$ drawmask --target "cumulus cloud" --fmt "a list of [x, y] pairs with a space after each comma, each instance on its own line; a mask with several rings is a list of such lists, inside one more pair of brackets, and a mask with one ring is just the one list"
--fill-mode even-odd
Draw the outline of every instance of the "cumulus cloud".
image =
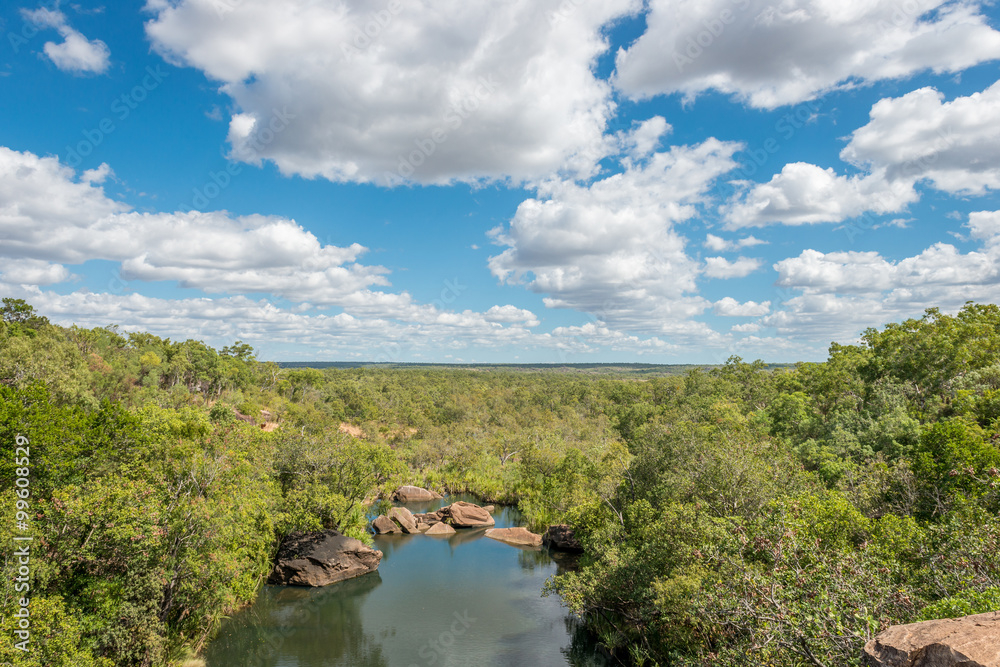
[[714, 304], [713, 308], [716, 315], [731, 317], [759, 317], [765, 315], [770, 312], [771, 302], [767, 301], [760, 303], [749, 301], [742, 303], [731, 297], [725, 297]]
[[735, 240], [728, 240], [718, 236], [708, 233], [703, 246], [711, 250], [717, 252], [734, 251], [749, 247], [754, 247], [760, 245], [767, 245], [769, 242], [758, 239], [751, 235], [747, 237]]
[[540, 322], [533, 312], [525, 309], [521, 309], [511, 305], [504, 306], [493, 306], [484, 313], [485, 321], [501, 323], [516, 323], [531, 327], [538, 326]]
[[[563, 350], [562, 336], [529, 331], [541, 323], [532, 311], [511, 305], [496, 305], [483, 312], [449, 309], [467, 288], [457, 281], [446, 281], [447, 300], [421, 304], [406, 292], [395, 293], [373, 289], [372, 285], [388, 285], [387, 269], [358, 262], [367, 249], [357, 243], [341, 247], [324, 244], [292, 220], [271, 216], [232, 216], [225, 212], [138, 213], [106, 196], [100, 183], [112, 171], [105, 165], [80, 175], [52, 158], [0, 148], [0, 293], [28, 299], [43, 313], [62, 323], [96, 327], [118, 322], [130, 330], [148, 330], [167, 337], [200, 337], [220, 345], [238, 337], [254, 343], [311, 347], [316, 354], [372, 354], [372, 341], [379, 341], [391, 361], [404, 349], [438, 349], [444, 340], [452, 347], [498, 348], [511, 345]], [[120, 268], [109, 275], [109, 292], [60, 294], [40, 288], [76, 279], [64, 264], [82, 264], [96, 259], [120, 262]], [[180, 287], [229, 296], [158, 299], [133, 292], [137, 281], [176, 281]], [[284, 298], [299, 305], [284, 308], [252, 295]], [[309, 314], [336, 305], [344, 312]], [[649, 343], [635, 338], [637, 349], [648, 350]]]
[[707, 277], [720, 279], [739, 278], [745, 277], [760, 268], [762, 261], [755, 258], [738, 257], [734, 262], [722, 257], [711, 257], [705, 259], [705, 264], [704, 273]]
[[936, 243], [919, 254], [896, 261], [889, 260], [877, 252], [839, 252], [825, 253], [809, 250], [774, 264], [778, 277], [777, 283], [788, 295], [781, 308], [760, 320], [766, 325], [776, 327], [779, 334], [798, 336], [823, 336], [843, 341], [869, 326], [919, 315], [930, 304], [951, 311], [958, 310], [966, 301], [997, 302], [1000, 297], [1000, 211], [971, 213], [967, 226], [973, 238], [981, 242], [981, 248], [965, 253], [950, 244]]
[[[292, 220], [269, 216], [231, 216], [225, 212], [139, 213], [106, 196], [99, 183], [111, 169], [105, 166], [85, 173], [78, 181], [73, 170], [60, 164], [57, 159], [0, 148], [0, 257], [77, 264], [96, 259], [121, 262], [124, 280], [177, 281], [183, 286], [211, 293], [268, 293], [294, 300], [330, 305], [344, 302], [371, 285], [387, 285], [387, 268], [358, 264], [357, 260], [367, 249], [355, 243], [346, 247], [326, 246]], [[50, 284], [54, 272], [35, 273]]]
[[615, 85], [635, 99], [680, 92], [689, 99], [709, 89], [733, 95], [755, 107], [772, 108], [811, 99], [830, 91], [888, 79], [901, 79], [925, 70], [955, 72], [1000, 57], [1000, 33], [992, 29], [981, 10], [982, 2], [938, 0], [784, 0], [778, 4], [761, 0], [650, 0], [646, 31], [635, 43], [617, 52]]
[[456, 0], [422, 0], [387, 4], [380, 0], [340, 2], [246, 0], [229, 4], [211, 0], [150, 0], [146, 6], [155, 15], [145, 28], [155, 50], [172, 62], [201, 69], [239, 108], [229, 124], [234, 155], [241, 157], [245, 138], [281, 109], [295, 116], [288, 126], [253, 152], [253, 158], [273, 161], [283, 173], [340, 181], [391, 184], [406, 180], [429, 184], [497, 179], [532, 180], [560, 172], [588, 177], [610, 149], [605, 126], [615, 110], [610, 86], [592, 73], [597, 57], [609, 48], [602, 29], [609, 21], [640, 9], [639, 0], [582, 3], [565, 12], [561, 0], [516, 0], [502, 4]]
[[840, 154], [842, 158], [854, 165], [872, 170], [884, 170], [886, 180], [892, 182], [909, 182], [926, 179], [936, 189], [959, 195], [980, 195], [990, 190], [1000, 189], [1000, 129], [994, 119], [1000, 116], [1000, 81], [981, 92], [946, 102], [943, 93], [928, 87], [913, 91], [901, 97], [881, 100], [873, 106], [868, 124], [854, 132], [849, 143]]
[[704, 329], [689, 320], [711, 306], [709, 302], [697, 294], [697, 279], [702, 270], [700, 263], [686, 254], [686, 242], [674, 225], [697, 216], [715, 179], [735, 167], [733, 155], [742, 145], [712, 139], [695, 146], [678, 146], [652, 155], [641, 166], [627, 161], [623, 172], [584, 185], [573, 181], [551, 181], [539, 187], [539, 196], [522, 202], [509, 226], [495, 228], [491, 233], [496, 244], [507, 247], [488, 261], [492, 273], [504, 283], [523, 286], [547, 295], [544, 301], [551, 308], [568, 308], [588, 313], [613, 328], [688, 336], [705, 335]]
[[551, 355], [552, 360], [568, 360], [568, 355], [593, 353], [606, 344], [617, 350], [639, 354], [668, 352], [675, 348], [656, 338], [642, 338], [594, 324], [562, 328], [551, 333], [532, 333], [527, 325], [515, 323], [503, 326], [469, 310], [457, 315], [457, 320], [420, 323], [342, 313], [333, 315], [279, 307], [267, 300], [244, 297], [164, 299], [134, 293], [124, 294], [77, 292], [64, 294], [6, 283], [0, 277], [0, 293], [28, 300], [38, 311], [60, 325], [76, 324], [86, 328], [118, 324], [125, 332], [144, 331], [175, 339], [198, 339], [220, 348], [238, 338], [262, 350], [263, 358], [286, 358], [291, 349], [298, 359], [358, 358], [371, 361], [398, 362], [436, 355], [443, 347], [453, 350], [479, 349], [523, 352], [534, 350]]
[[44, 52], [54, 65], [61, 70], [75, 74], [100, 74], [105, 72], [109, 67], [110, 50], [102, 40], [89, 40], [81, 33], [70, 26], [63, 11], [40, 8], [35, 10], [22, 10], [22, 17], [36, 25], [57, 30], [63, 38], [63, 42], [59, 43], [50, 41], [45, 43], [43, 48]]
[[753, 186], [744, 197], [726, 208], [727, 226], [732, 229], [763, 226], [775, 223], [795, 225], [842, 221], [872, 211], [880, 214], [898, 211], [920, 198], [911, 182], [891, 182], [886, 179], [884, 172], [863, 176], [840, 177], [832, 168], [826, 169], [807, 163], [786, 164], [769, 182]]
[[34, 259], [17, 259], [15, 260], [6, 260], [0, 268], [0, 281], [18, 285], [50, 285], [67, 281], [73, 277], [67, 268], [61, 265]]
[[835, 170], [805, 163], [788, 164], [768, 182], [755, 185], [724, 209], [730, 228], [761, 226], [774, 223], [793, 225], [842, 221], [870, 213], [879, 215], [898, 212], [920, 199], [917, 184], [925, 183], [938, 190], [959, 195], [982, 195], [1000, 188], [1000, 129], [992, 119], [1000, 116], [1000, 81], [984, 91], [946, 102], [942, 93], [931, 88], [921, 88], [898, 98], [882, 99], [871, 108], [869, 123], [855, 131], [839, 156], [863, 173], [850, 176], [838, 175]]

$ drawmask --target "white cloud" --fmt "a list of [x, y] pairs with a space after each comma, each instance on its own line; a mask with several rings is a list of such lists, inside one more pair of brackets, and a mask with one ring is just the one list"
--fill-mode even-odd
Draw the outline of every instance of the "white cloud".
[[767, 183], [757, 184], [740, 200], [725, 208], [728, 227], [733, 229], [778, 223], [796, 225], [843, 221], [869, 211], [880, 213], [896, 212], [919, 198], [911, 182], [890, 183], [882, 172], [865, 176], [839, 177], [833, 169], [825, 169], [808, 163], [792, 163], [787, 165]]
[[669, 151], [654, 153], [642, 166], [626, 161], [626, 170], [584, 186], [571, 181], [550, 181], [539, 188], [539, 197], [523, 201], [509, 225], [491, 231], [495, 242], [507, 248], [488, 262], [494, 275], [507, 284], [523, 284], [533, 291], [549, 295], [543, 300], [548, 307], [573, 309], [589, 313], [612, 328], [687, 336], [705, 335], [703, 326], [689, 321], [711, 305], [696, 293], [701, 266], [685, 252], [686, 241], [673, 225], [696, 216], [716, 178], [735, 167], [732, 156], [742, 146], [711, 139], [697, 146], [672, 147]]
[[39, 26], [53, 28], [59, 32], [64, 41], [60, 43], [46, 42], [43, 48], [45, 55], [61, 70], [75, 74], [95, 73], [100, 74], [106, 71], [109, 65], [110, 50], [102, 40], [89, 40], [80, 32], [69, 26], [65, 16], [61, 11], [40, 8], [36, 10], [21, 10], [23, 18]]
[[1000, 189], [1000, 129], [994, 119], [1000, 116], [1000, 81], [981, 92], [945, 103], [943, 94], [932, 88], [921, 88], [899, 98], [883, 99], [873, 106], [868, 124], [854, 132], [840, 156], [852, 164], [874, 170], [885, 170], [886, 180], [908, 182], [926, 179], [937, 189], [950, 193], [980, 195], [989, 190]]
[[762, 326], [757, 323], [751, 322], [732, 326], [731, 331], [735, 333], [755, 333], [761, 330]]
[[780, 261], [773, 266], [779, 275], [777, 283], [791, 296], [782, 303], [782, 308], [763, 318], [762, 323], [777, 328], [779, 334], [847, 342], [866, 327], [919, 315], [926, 307], [935, 306], [947, 311], [957, 311], [966, 301], [997, 302], [1000, 298], [1000, 212], [979, 212], [971, 214], [968, 225], [974, 238], [982, 243], [982, 248], [964, 253], [947, 243], [936, 243], [917, 255], [892, 262], [876, 252], [842, 252], [824, 253], [807, 249], [798, 256]]
[[617, 330], [612, 329], [600, 322], [591, 322], [580, 326], [560, 327], [553, 330], [552, 335], [560, 349], [565, 352], [582, 353], [593, 353], [602, 348], [618, 351], [631, 351], [639, 354], [648, 353], [665, 353], [678, 347], [656, 337], [645, 339]]
[[[225, 212], [145, 213], [130, 212], [125, 204], [108, 199], [99, 183], [111, 169], [105, 166], [84, 173], [78, 182], [73, 170], [60, 164], [56, 158], [45, 158], [0, 147], [0, 256], [77, 264], [96, 259], [120, 261], [124, 280], [177, 281], [183, 286], [213, 293], [268, 293], [294, 300], [327, 305], [346, 303], [372, 285], [387, 285], [387, 268], [361, 265], [356, 261], [367, 249], [355, 243], [347, 247], [325, 246], [291, 219], [256, 215], [233, 217]], [[43, 280], [54, 274], [44, 273]]]
[[714, 304], [714, 311], [716, 315], [731, 317], [759, 317], [765, 315], [770, 312], [771, 302], [767, 301], [760, 303], [752, 301], [741, 303], [731, 297], [725, 297]]
[[5, 260], [0, 268], [0, 281], [18, 285], [50, 285], [64, 282], [73, 278], [68, 269], [61, 265], [33, 259], [18, 259], [16, 260]]
[[641, 122], [635, 123], [633, 128], [628, 133], [620, 133], [620, 139], [623, 150], [634, 160], [639, 160], [653, 153], [658, 146], [662, 138], [672, 131], [672, 126], [661, 116], [656, 116]]
[[871, 108], [869, 123], [855, 131], [839, 156], [864, 172], [853, 176], [838, 175], [834, 170], [805, 163], [788, 164], [768, 182], [752, 186], [746, 194], [725, 208], [729, 228], [736, 228], [777, 223], [792, 225], [842, 221], [868, 213], [883, 214], [899, 212], [920, 199], [917, 184], [926, 183], [939, 190], [958, 195], [981, 195], [1000, 188], [1000, 127], [992, 120], [1000, 115], [1000, 81], [981, 92], [946, 103], [942, 94], [931, 88], [922, 88], [900, 97], [881, 100]]
[[972, 237], [976, 239], [984, 241], [989, 245], [1000, 242], [1000, 211], [982, 211], [970, 213], [968, 227], [970, 228]]
[[[99, 182], [111, 172], [105, 165], [80, 176], [54, 159], [0, 148], [0, 293], [27, 298], [42, 313], [61, 323], [95, 327], [117, 322], [130, 331], [145, 330], [167, 337], [202, 338], [213, 344], [224, 344], [238, 338], [266, 346], [292, 345], [321, 357], [326, 353], [396, 361], [415, 351], [439, 350], [443, 344], [456, 349], [538, 348], [560, 354], [573, 347], [579, 332], [567, 330], [557, 334], [530, 332], [541, 323], [532, 311], [511, 305], [496, 305], [483, 312], [448, 308], [459, 305], [467, 287], [457, 279], [445, 281], [440, 302], [418, 304], [410, 294], [372, 290], [369, 286], [387, 284], [387, 268], [357, 263], [365, 248], [355, 243], [345, 247], [325, 245], [290, 219], [255, 215], [233, 217], [225, 212], [137, 213], [107, 197]], [[39, 288], [75, 279], [64, 264], [81, 264], [94, 260], [120, 261], [120, 269], [108, 273], [108, 293], [75, 292], [65, 295]], [[234, 296], [159, 299], [136, 293], [137, 281], [177, 281], [181, 287]], [[642, 352], [668, 349], [663, 343], [611, 331], [587, 333], [596, 340], [615, 340], [616, 349]], [[249, 296], [260, 294], [284, 298], [298, 303], [286, 309]], [[338, 305], [344, 312], [309, 314]]]
[[707, 277], [720, 279], [739, 278], [745, 277], [760, 268], [762, 264], [761, 259], [740, 257], [733, 261], [727, 259], [722, 257], [711, 257], [705, 259], [705, 266], [704, 273]]
[[1000, 57], [1000, 33], [992, 29], [980, 9], [984, 3], [967, 0], [784, 0], [776, 4], [762, 0], [650, 0], [646, 31], [634, 44], [617, 52], [615, 85], [634, 99], [678, 92], [690, 98], [710, 89], [734, 95], [755, 107], [770, 108], [812, 99], [829, 91], [889, 79], [901, 79], [922, 71], [955, 72]]
[[733, 251], [749, 247], [754, 247], [760, 245], [767, 245], [768, 241], [764, 241], [751, 236], [735, 240], [728, 240], [718, 236], [708, 233], [703, 246], [711, 250], [717, 252]]
[[287, 127], [253, 153], [253, 158], [273, 161], [283, 173], [353, 182], [395, 183], [400, 174], [422, 184], [491, 179], [534, 180], [559, 172], [588, 176], [609, 150], [605, 128], [615, 109], [609, 84], [593, 76], [594, 61], [609, 47], [601, 29], [611, 20], [639, 9], [638, 0], [585, 3], [563, 12], [561, 0], [514, 0], [505, 3], [459, 0], [417, 0], [387, 5], [383, 0], [319, 3], [312, 0], [219, 2], [215, 0], [149, 0], [147, 6], [155, 15], [145, 28], [155, 50], [173, 62], [198, 68], [219, 84], [239, 109], [229, 125], [235, 155], [240, 156], [249, 127], [260, 127], [278, 108], [296, 116]]
[[504, 306], [494, 306], [484, 313], [486, 321], [501, 323], [517, 323], [529, 327], [539, 326], [540, 322], [536, 316], [529, 310], [518, 308], [512, 305], [506, 305]]

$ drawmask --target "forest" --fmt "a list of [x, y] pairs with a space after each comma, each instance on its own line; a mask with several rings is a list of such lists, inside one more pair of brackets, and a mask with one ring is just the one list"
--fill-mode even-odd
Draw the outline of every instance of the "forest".
[[[257, 359], [252, 346], [238, 340], [218, 351], [196, 340], [174, 341], [113, 326], [90, 329], [56, 326], [23, 300], [5, 298], [0, 313], [0, 538], [4, 546], [0, 584], [0, 661], [28, 667], [179, 666], [194, 660], [227, 615], [256, 599], [281, 539], [291, 531], [332, 528], [369, 542], [369, 511], [402, 483], [518, 506], [534, 531], [559, 522], [572, 525], [586, 548], [577, 567], [550, 580], [545, 588], [581, 617], [607, 653], [622, 665], [859, 665], [864, 642], [890, 624], [1000, 610], [1000, 307], [970, 303], [954, 316], [929, 308], [923, 317], [864, 331], [855, 345], [831, 344], [827, 361], [777, 368], [733, 357], [723, 366], [691, 369], [682, 374], [570, 372], [533, 368], [358, 367], [288, 368]], [[19, 569], [14, 537], [30, 537], [30, 653], [18, 651]]]

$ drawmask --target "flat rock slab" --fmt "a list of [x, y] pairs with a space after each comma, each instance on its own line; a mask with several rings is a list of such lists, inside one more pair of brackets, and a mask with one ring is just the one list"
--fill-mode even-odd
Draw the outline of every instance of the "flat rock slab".
[[513, 528], [493, 529], [487, 529], [484, 536], [500, 541], [517, 546], [540, 547], [542, 543], [542, 536], [531, 532], [524, 528], [520, 527]]
[[442, 523], [437, 523], [429, 527], [424, 533], [425, 535], [440, 536], [448, 536], [456, 533], [455, 529], [446, 523], [440, 522]]
[[1000, 612], [992, 612], [954, 619], [942, 619], [912, 624], [892, 626], [867, 643], [864, 650], [864, 664], [874, 667], [1000, 667]]
[[267, 582], [273, 585], [324, 586], [368, 573], [376, 570], [382, 557], [382, 552], [367, 546], [357, 539], [345, 536], [334, 529], [308, 533], [294, 532], [286, 537], [279, 550], [274, 567]]
[[393, 499], [398, 502], [420, 502], [441, 499], [441, 495], [429, 490], [414, 486], [407, 485], [401, 487], [394, 492]]

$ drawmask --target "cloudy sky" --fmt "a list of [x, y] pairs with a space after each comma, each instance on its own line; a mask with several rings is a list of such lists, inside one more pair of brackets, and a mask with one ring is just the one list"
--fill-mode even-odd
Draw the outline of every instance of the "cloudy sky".
[[1000, 302], [1000, 9], [983, 0], [864, 0], [155, 0], [101, 4], [83, 1], [39, 4], [3, 3], [0, 20], [0, 295], [24, 298], [54, 322], [150, 331], [174, 339], [197, 338], [219, 347], [239, 338], [256, 346], [264, 359], [405, 361], [718, 363], [731, 355], [775, 361], [822, 360], [831, 341], [851, 342], [866, 328], [921, 314], [929, 306], [952, 312], [968, 300]]

